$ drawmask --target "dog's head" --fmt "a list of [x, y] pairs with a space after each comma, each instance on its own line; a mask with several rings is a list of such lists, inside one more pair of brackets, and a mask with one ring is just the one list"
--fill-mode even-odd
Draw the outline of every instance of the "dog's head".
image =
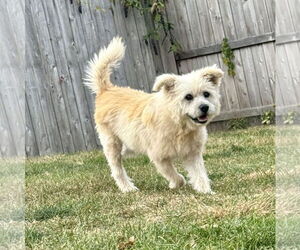
[[180, 121], [186, 121], [193, 126], [206, 125], [220, 112], [220, 98], [219, 89], [224, 72], [215, 65], [214, 66], [203, 68], [184, 75], [166, 74], [157, 77], [153, 87], [153, 91], [158, 91], [162, 92], [163, 97], [166, 98], [166, 104], [168, 109], [173, 112], [173, 116], [179, 118]]

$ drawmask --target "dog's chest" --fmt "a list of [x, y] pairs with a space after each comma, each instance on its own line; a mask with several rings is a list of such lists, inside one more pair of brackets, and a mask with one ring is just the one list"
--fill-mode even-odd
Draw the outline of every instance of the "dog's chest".
[[200, 151], [202, 143], [201, 136], [197, 133], [189, 133], [191, 134], [187, 134], [179, 135], [176, 140], [175, 147], [177, 155], [183, 157], [190, 154], [195, 152]]
[[202, 150], [202, 146], [205, 144], [206, 138], [205, 136], [198, 132], [191, 132], [189, 133], [179, 133], [172, 135], [167, 136], [160, 141], [161, 145], [161, 152], [167, 157], [185, 157], [191, 154], [196, 154], [196, 153], [201, 151]]

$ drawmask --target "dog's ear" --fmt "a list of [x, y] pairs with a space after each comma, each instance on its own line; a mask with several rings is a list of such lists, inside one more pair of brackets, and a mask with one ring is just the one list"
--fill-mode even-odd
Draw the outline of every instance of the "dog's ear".
[[157, 77], [153, 86], [152, 91], [156, 92], [162, 90], [160, 89], [164, 89], [167, 92], [171, 91], [174, 88], [176, 79], [176, 75], [172, 74], [164, 74]]
[[223, 77], [224, 73], [221, 69], [216, 66], [218, 65], [212, 65], [214, 66], [207, 67], [200, 70], [200, 76], [204, 78], [216, 85], [220, 85], [221, 81]]

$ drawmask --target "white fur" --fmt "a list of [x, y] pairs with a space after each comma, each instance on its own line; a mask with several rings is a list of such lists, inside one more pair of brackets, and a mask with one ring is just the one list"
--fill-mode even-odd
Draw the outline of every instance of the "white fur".
[[[202, 156], [207, 138], [206, 125], [220, 112], [219, 89], [223, 72], [215, 66], [204, 68], [184, 75], [166, 74], [157, 77], [153, 89], [158, 92], [150, 94], [128, 88], [114, 86], [108, 79], [111, 69], [124, 54], [124, 45], [119, 38], [113, 40], [107, 49], [103, 49], [95, 60], [90, 64], [89, 75], [89, 87], [97, 93], [96, 99], [95, 120], [103, 149], [111, 169], [112, 175], [121, 191], [125, 192], [137, 190], [122, 165], [121, 160], [122, 156], [131, 151], [147, 154], [155, 165], [159, 173], [169, 181], [169, 188], [176, 188], [185, 184], [184, 177], [177, 172], [173, 164], [173, 159], [182, 158], [189, 177], [189, 182], [197, 192], [211, 193], [210, 182], [205, 169]], [[202, 118], [204, 113], [198, 108], [202, 104], [208, 105], [209, 109], [206, 118]], [[185, 99], [187, 94], [194, 96], [192, 102]], [[203, 97], [205, 91], [210, 93], [210, 97]], [[206, 123], [198, 123], [204, 119]]]
[[115, 37], [111, 42], [107, 48], [102, 48], [97, 56], [95, 53], [94, 58], [89, 61], [87, 70], [86, 71], [86, 77], [84, 80], [84, 84], [90, 88], [93, 93], [99, 93], [102, 88], [106, 88], [110, 83], [109, 78], [113, 67], [117, 67], [119, 62], [124, 56], [125, 51], [125, 47], [120, 37]]

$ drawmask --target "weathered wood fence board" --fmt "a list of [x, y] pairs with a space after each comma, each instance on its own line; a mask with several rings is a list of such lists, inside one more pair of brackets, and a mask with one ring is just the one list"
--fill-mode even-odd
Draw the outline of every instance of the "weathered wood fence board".
[[25, 88], [24, 83], [24, 66], [25, 48], [24, 36], [25, 32], [24, 13], [24, 5], [23, 0], [15, 3], [14, 1], [2, 0], [0, 6], [0, 89], [0, 156], [24, 156], [25, 132], [25, 103], [24, 92]]
[[292, 0], [290, 1], [279, 1], [276, 4], [276, 34], [278, 37], [278, 41], [276, 41], [276, 60], [278, 71], [277, 75], [276, 96], [278, 106], [287, 106], [299, 105], [300, 91], [300, 70], [299, 66], [300, 46], [299, 36], [300, 32], [300, 26], [299, 22], [300, 18], [300, 3], [296, 0]]
[[[127, 15], [120, 1], [98, 0], [77, 1], [73, 0], [52, 0], [46, 1], [26, 0], [24, 5], [13, 6], [9, 1], [5, 0], [8, 7], [0, 10], [0, 44], [14, 53], [1, 52], [1, 74], [9, 77], [0, 80], [1, 87], [0, 109], [1, 155], [15, 155], [20, 145], [17, 139], [21, 134], [21, 122], [16, 122], [18, 118], [26, 124], [26, 155], [37, 155], [95, 149], [100, 146], [93, 119], [94, 97], [82, 83], [87, 61], [116, 35], [122, 36], [127, 46], [125, 58], [112, 77], [113, 81], [119, 85], [150, 91], [156, 76], [164, 72], [183, 73], [217, 63], [226, 72], [226, 67], [222, 62], [221, 45], [223, 38], [227, 37], [235, 55], [236, 74], [234, 78], [225, 73], [224, 82], [221, 87], [222, 97], [222, 113], [216, 120], [221, 121], [238, 117], [259, 115], [263, 112], [272, 109], [273, 105], [292, 105], [299, 104], [300, 92], [300, 73], [297, 59], [300, 55], [300, 4], [298, 0], [278, 1], [276, 5], [277, 12], [275, 28], [275, 0], [169, 0], [165, 10], [168, 21], [174, 24], [173, 34], [180, 43], [184, 50], [176, 55], [168, 52], [170, 44], [167, 38], [164, 42], [152, 40], [146, 42], [142, 37], [154, 27], [150, 15], [143, 16], [137, 11], [129, 8]], [[26, 30], [26, 78], [18, 65], [23, 43], [14, 31], [22, 32], [22, 27], [11, 13], [17, 13], [15, 8], [21, 8], [25, 12]], [[21, 98], [22, 92], [18, 90], [18, 82], [21, 78], [26, 80], [26, 100]], [[275, 68], [282, 69], [280, 74], [275, 75]], [[15, 107], [15, 101], [17, 105], [14, 115], [10, 114]], [[279, 86], [275, 89], [276, 79]]]

